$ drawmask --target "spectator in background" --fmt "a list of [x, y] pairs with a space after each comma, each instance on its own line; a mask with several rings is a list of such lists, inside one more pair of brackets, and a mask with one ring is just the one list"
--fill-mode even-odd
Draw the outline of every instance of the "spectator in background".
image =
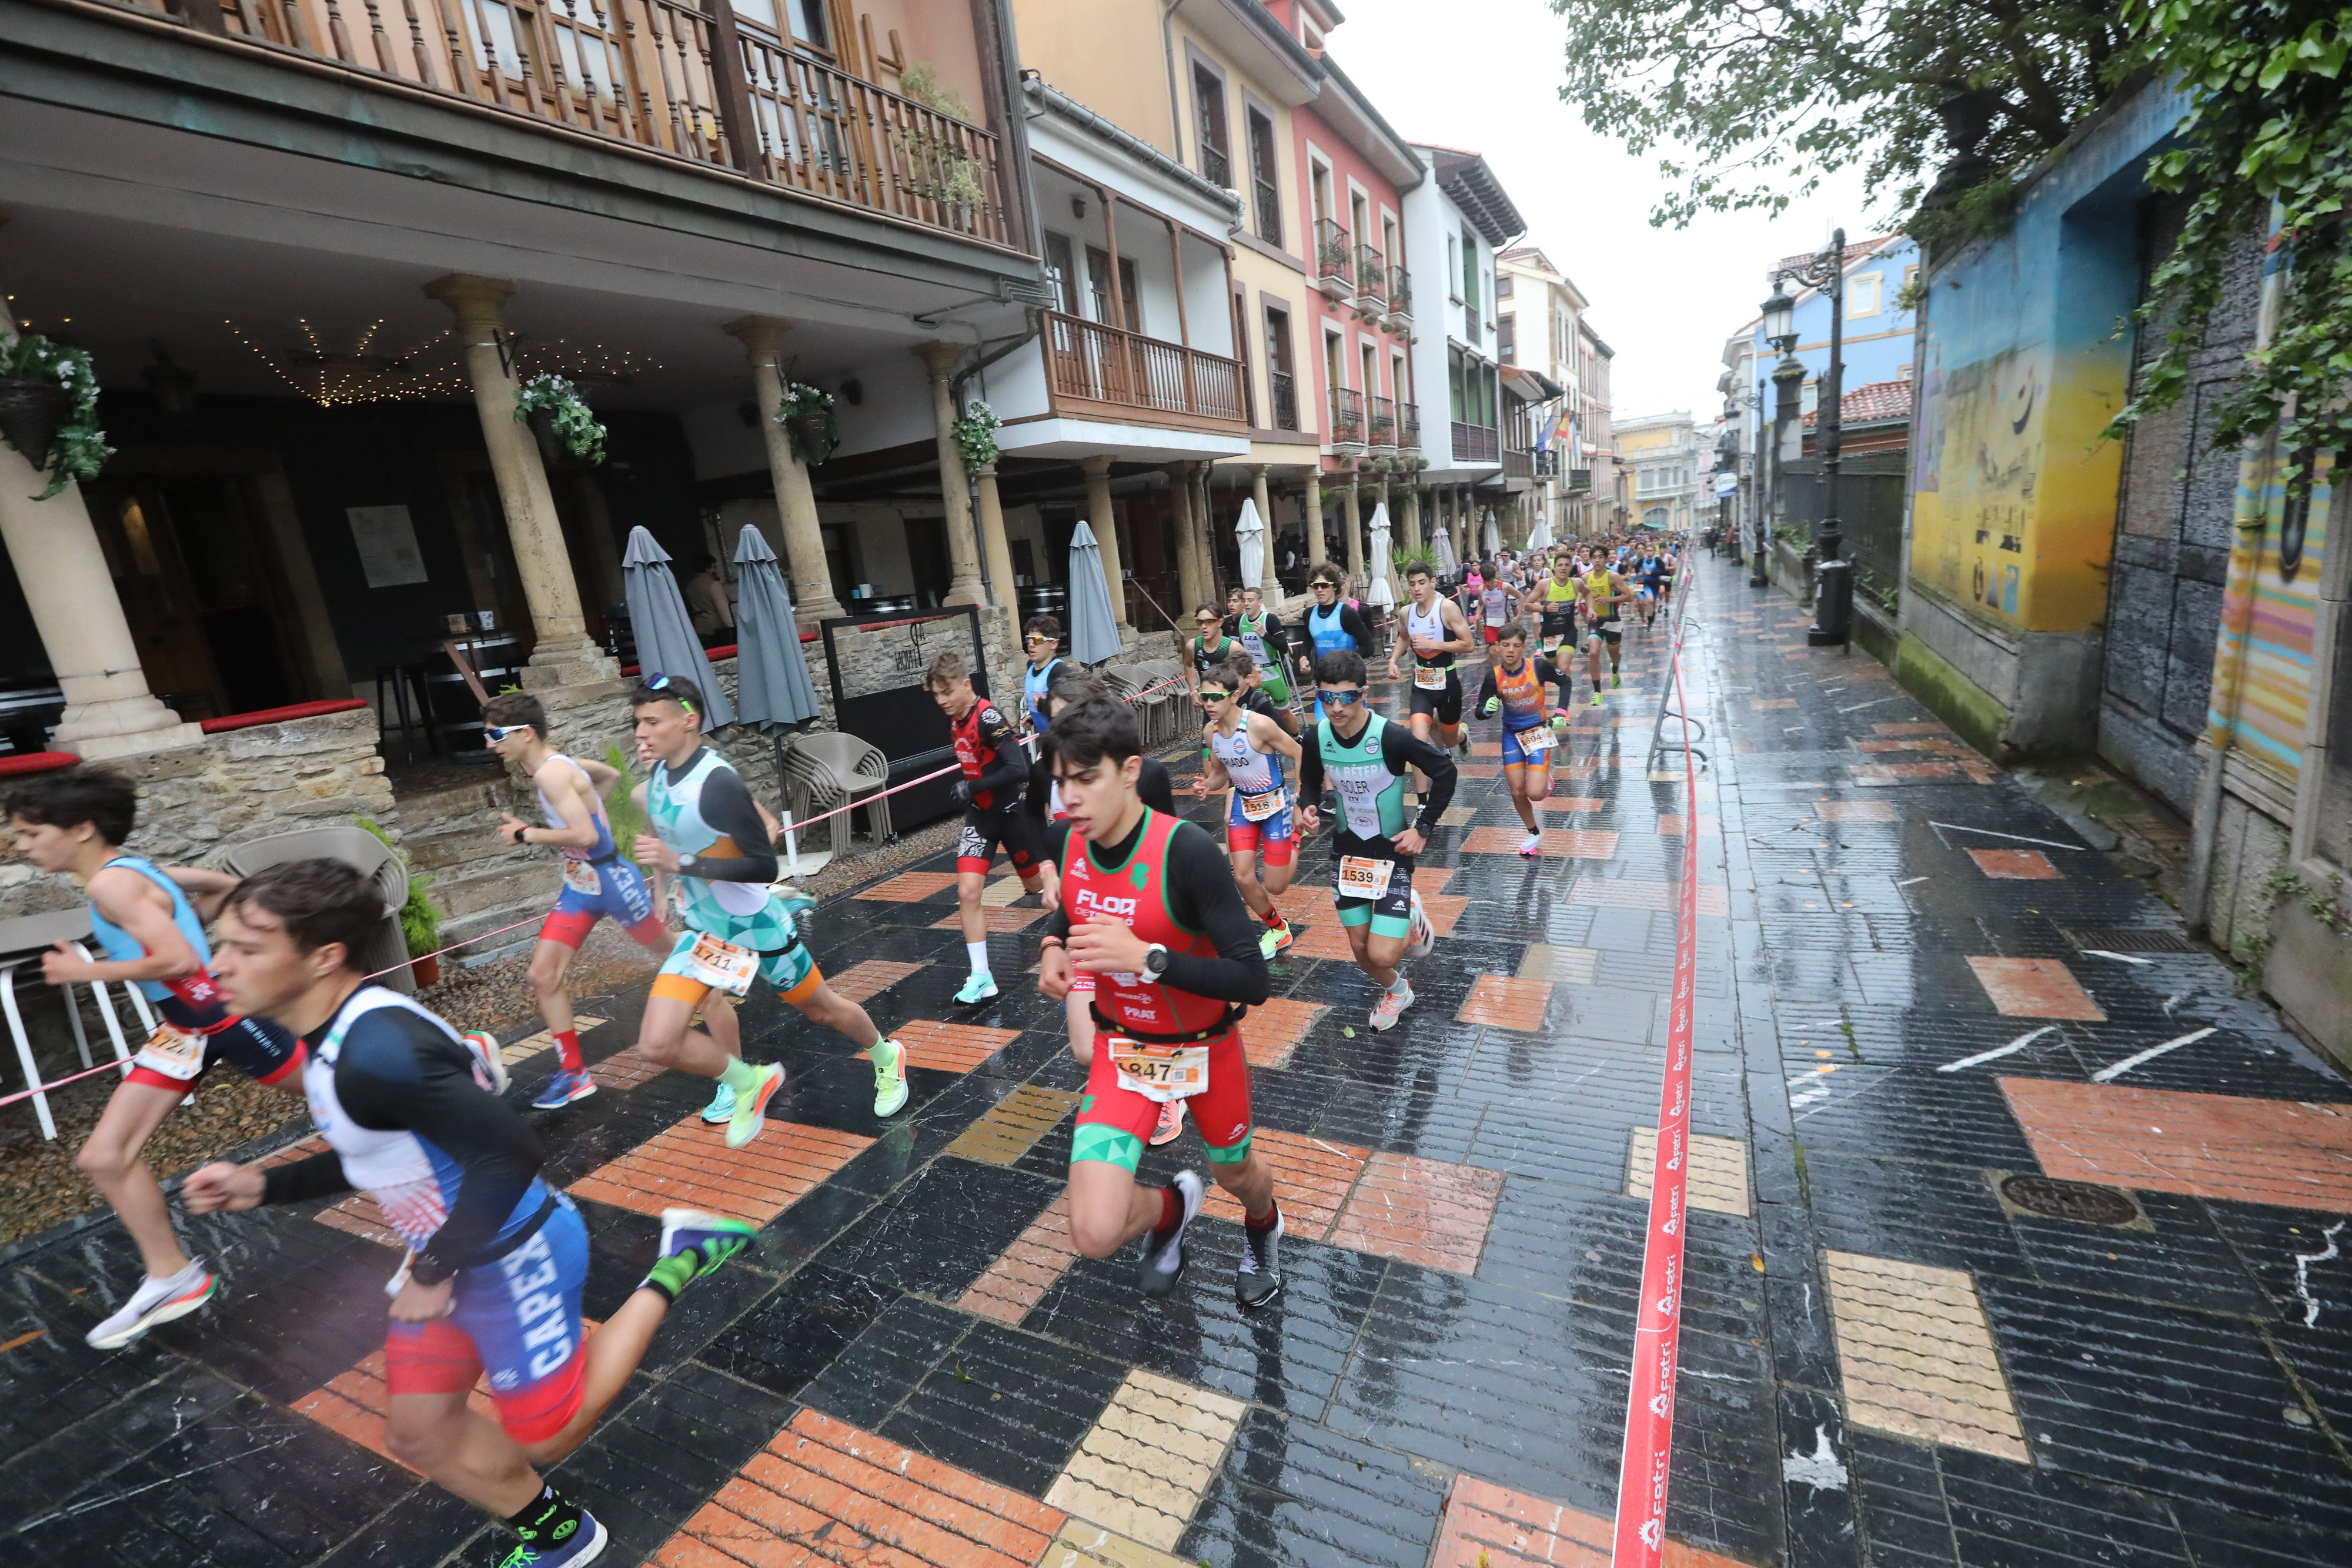
[[681, 590], [696, 632], [706, 647], [735, 642], [735, 616], [728, 588], [721, 580], [718, 560], [708, 552], [698, 555], [689, 566]]

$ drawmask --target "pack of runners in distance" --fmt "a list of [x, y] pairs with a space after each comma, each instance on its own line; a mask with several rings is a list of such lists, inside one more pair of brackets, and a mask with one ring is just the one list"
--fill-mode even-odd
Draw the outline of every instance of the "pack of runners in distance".
[[[85, 885], [101, 959], [86, 961], [60, 944], [42, 966], [49, 982], [135, 984], [163, 1017], [77, 1156], [139, 1248], [145, 1279], [88, 1337], [116, 1349], [209, 1301], [217, 1281], [179, 1242], [161, 1186], [140, 1157], [146, 1140], [217, 1061], [304, 1097], [327, 1152], [271, 1168], [214, 1162], [188, 1176], [181, 1198], [194, 1214], [368, 1192], [411, 1250], [387, 1288], [387, 1448], [436, 1483], [505, 1521], [518, 1538], [506, 1568], [576, 1568], [604, 1550], [605, 1529], [540, 1473], [578, 1446], [625, 1385], [679, 1292], [752, 1244], [753, 1226], [688, 1208], [665, 1211], [656, 1261], [640, 1287], [591, 1337], [581, 1317], [588, 1236], [572, 1199], [542, 1180], [542, 1145], [512, 1104], [498, 1045], [363, 977], [355, 955], [385, 913], [371, 881], [337, 861], [290, 862], [244, 879], [123, 854], [135, 823], [136, 789], [110, 770], [81, 767], [26, 780], [5, 803], [20, 853]], [[1077, 1251], [1099, 1260], [1142, 1238], [1139, 1287], [1152, 1297], [1174, 1291], [1208, 1184], [1188, 1168], [1163, 1187], [1137, 1182], [1142, 1147], [1178, 1136], [1189, 1108], [1214, 1179], [1244, 1210], [1234, 1294], [1249, 1309], [1279, 1293], [1282, 1221], [1273, 1167], [1255, 1148], [1241, 1019], [1270, 995], [1266, 962], [1293, 940], [1276, 904], [1331, 790], [1336, 907], [1356, 962], [1379, 988], [1370, 1025], [1391, 1029], [1414, 998], [1401, 967], [1435, 941], [1412, 876], [1467, 754], [1458, 656], [1476, 648], [1465, 614], [1416, 566], [1391, 674], [1412, 653], [1412, 716], [1401, 726], [1369, 710], [1368, 627], [1339, 572], [1323, 567], [1297, 653], [1253, 591], [1224, 619], [1205, 606], [1188, 673], [1205, 717], [1198, 796], [1226, 790], [1225, 845], [1176, 812], [1167, 768], [1144, 754], [1133, 712], [1094, 676], [1056, 658], [1059, 624], [1033, 620], [1022, 707], [1035, 753], [952, 653], [933, 661], [925, 683], [950, 723], [960, 769], [959, 906], [971, 967], [960, 1002], [995, 998], [981, 894], [999, 848], [1051, 911], [1040, 942], [1039, 990], [1066, 1006], [1071, 1049], [1089, 1071], [1070, 1158], [1070, 1231]], [[537, 699], [506, 693], [485, 706], [485, 740], [534, 782], [545, 825], [502, 817], [501, 839], [557, 849], [563, 878], [528, 970], [559, 1057], [530, 1106], [551, 1113], [593, 1093], [564, 983], [570, 963], [596, 921], [609, 916], [662, 958], [635, 1043], [645, 1061], [716, 1081], [703, 1116], [737, 1149], [759, 1136], [784, 1069], [745, 1063], [732, 1003], [758, 978], [870, 1060], [877, 1118], [908, 1104], [907, 1051], [826, 984], [795, 925], [795, 898], [775, 883], [774, 826], [732, 768], [700, 737], [701, 695], [689, 681], [649, 674], [629, 695], [646, 779], [631, 791], [650, 829], [623, 853], [603, 804], [620, 775], [554, 750]], [[1479, 713], [1504, 716], [1505, 774], [1532, 836], [1553, 750], [1542, 685], [1565, 680], [1509, 621], [1493, 627]], [[1633, 594], [1617, 570], [1563, 560], [1558, 570], [1598, 629]], [[674, 936], [643, 871], [667, 883], [683, 929]], [[1292, 673], [1315, 691], [1314, 717], [1303, 729], [1290, 693]], [[495, 1420], [467, 1406], [487, 1375]]]

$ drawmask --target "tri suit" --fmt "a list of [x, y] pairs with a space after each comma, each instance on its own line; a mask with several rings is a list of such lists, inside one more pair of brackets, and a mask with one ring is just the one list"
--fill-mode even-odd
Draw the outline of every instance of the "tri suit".
[[778, 866], [754, 801], [734, 768], [708, 747], [698, 747], [681, 768], [656, 762], [646, 790], [646, 816], [652, 831], [681, 857], [675, 881], [677, 904], [687, 926], [654, 981], [650, 993], [699, 1006], [712, 988], [741, 998], [755, 972], [789, 1002], [801, 1004], [813, 996], [824, 979], [783, 900], [769, 889]]
[[[610, 917], [643, 945], [653, 946], [666, 935], [666, 925], [655, 906], [655, 899], [640, 870], [619, 852], [603, 810], [593, 812], [597, 839], [592, 846], [562, 845], [563, 887], [554, 906], [542, 924], [539, 938], [578, 950], [599, 918]], [[547, 826], [561, 830], [569, 826], [542, 789], [536, 793]], [[587, 772], [574, 760], [560, 754], [555, 758], [588, 779]], [[588, 798], [595, 799], [592, 784]]]
[[[1458, 778], [1453, 754], [1414, 737], [1409, 726], [1372, 714], [1352, 742], [1341, 740], [1328, 719], [1316, 726], [1305, 741], [1300, 782], [1301, 799], [1319, 800], [1327, 777], [1339, 800], [1333, 847], [1338, 915], [1342, 925], [1370, 925], [1373, 936], [1402, 938], [1410, 933], [1413, 858], [1397, 850], [1392, 840], [1412, 826], [1426, 839], [1449, 804]], [[1402, 802], [1409, 774], [1417, 768], [1429, 780], [1415, 820], [1408, 824]]]
[[1230, 852], [1256, 852], [1269, 866], [1288, 865], [1293, 858], [1296, 841], [1290, 801], [1286, 792], [1282, 757], [1258, 751], [1251, 742], [1246, 714], [1239, 716], [1231, 736], [1221, 734], [1213, 723], [1207, 729], [1213, 759], [1223, 765], [1232, 786], [1225, 841]]
[[981, 696], [951, 727], [954, 752], [969, 791], [957, 851], [957, 871], [985, 874], [992, 867], [1000, 843], [1024, 883], [1037, 877], [1036, 848], [1026, 821], [1018, 809], [1021, 789], [1030, 775], [1030, 759], [1013, 725], [992, 701]]
[[[1454, 654], [1451, 651], [1425, 656], [1415, 651], [1412, 681], [1409, 713], [1433, 715], [1439, 725], [1449, 727], [1459, 724], [1464, 695]], [[1442, 600], [1433, 600], [1433, 609], [1425, 615], [1412, 602], [1405, 607], [1406, 631], [1409, 638], [1440, 642], [1452, 641], [1444, 623]]]
[[[302, 1065], [302, 1041], [271, 1019], [230, 1015], [207, 968], [212, 956], [203, 925], [181, 887], [144, 857], [117, 855], [101, 869], [123, 868], [137, 872], [164, 891], [171, 899], [174, 925], [194, 951], [200, 966], [194, 973], [166, 981], [133, 981], [165, 1025], [138, 1052], [125, 1081], [189, 1094], [215, 1061], [225, 1061], [246, 1076], [270, 1087], [287, 1084]], [[94, 940], [110, 960], [131, 962], [151, 956], [136, 937], [107, 919], [93, 901], [89, 906]]]
[[1530, 653], [1524, 656], [1516, 671], [1490, 663], [1478, 695], [1477, 710], [1484, 714], [1487, 701], [1499, 698], [1503, 728], [1501, 745], [1503, 767], [1549, 767], [1553, 757], [1553, 737], [1543, 699], [1543, 686], [1547, 682], [1559, 689], [1563, 705], [1571, 695], [1568, 679], [1547, 656]]

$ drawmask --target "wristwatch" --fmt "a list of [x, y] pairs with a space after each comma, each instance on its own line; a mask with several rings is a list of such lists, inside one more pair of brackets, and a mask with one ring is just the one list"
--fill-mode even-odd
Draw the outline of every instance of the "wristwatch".
[[1155, 980], [1164, 977], [1171, 956], [1167, 948], [1161, 944], [1152, 944], [1148, 946], [1143, 963], [1144, 971]]

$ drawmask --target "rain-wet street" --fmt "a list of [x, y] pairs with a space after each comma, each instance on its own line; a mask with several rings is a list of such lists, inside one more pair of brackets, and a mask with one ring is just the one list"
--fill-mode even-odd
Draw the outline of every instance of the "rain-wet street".
[[[1651, 761], [1668, 629], [1627, 632], [1623, 685], [1595, 711], [1583, 678], [1538, 859], [1522, 860], [1490, 722], [1418, 882], [1442, 935], [1402, 1027], [1377, 1036], [1330, 904], [1328, 836], [1284, 900], [1300, 940], [1274, 964], [1276, 999], [1244, 1024], [1257, 1119], [1287, 1218], [1284, 1293], [1254, 1314], [1233, 1301], [1239, 1213], [1215, 1198], [1175, 1298], [1141, 1301], [1131, 1260], [1076, 1258], [1060, 1198], [1083, 1072], [1027, 977], [1042, 912], [1008, 879], [990, 897], [1001, 1000], [968, 1010], [947, 855], [824, 904], [807, 927], [825, 973], [912, 1047], [913, 1109], [877, 1124], [867, 1068], [762, 991], [743, 1015], [751, 1055], [791, 1067], [791, 1102], [740, 1155], [698, 1120], [702, 1081], [649, 1072], [629, 1050], [643, 991], [581, 1000], [598, 1095], [533, 1121], [594, 1238], [587, 1315], [611, 1313], [651, 1263], [661, 1207], [688, 1201], [761, 1221], [762, 1248], [686, 1292], [630, 1392], [557, 1476], [615, 1532], [612, 1562], [709, 1568], [773, 1563], [1472, 1566], [1604, 1562], [1618, 1471], [1685, 841], [1700, 851], [1692, 1212], [1668, 1527], [1685, 1564], [2340, 1564], [2352, 1559], [2352, 1089], [2187, 941], [2171, 910], [1950, 734], [1867, 655], [1805, 646], [1806, 612], [1724, 561], [1697, 561], [1682, 674], [1705, 763], [1687, 799], [1679, 745]], [[12, 1564], [495, 1563], [509, 1538], [382, 1454], [383, 1284], [400, 1256], [363, 1200], [184, 1222], [225, 1280], [215, 1304], [113, 1354], [82, 1342], [140, 1270], [111, 1220], [9, 1257], [0, 1298], [0, 1495]], [[553, 1066], [544, 1037], [511, 1047], [519, 1103]], [[1202, 1157], [1191, 1132], [1145, 1159], [1147, 1178]]]

